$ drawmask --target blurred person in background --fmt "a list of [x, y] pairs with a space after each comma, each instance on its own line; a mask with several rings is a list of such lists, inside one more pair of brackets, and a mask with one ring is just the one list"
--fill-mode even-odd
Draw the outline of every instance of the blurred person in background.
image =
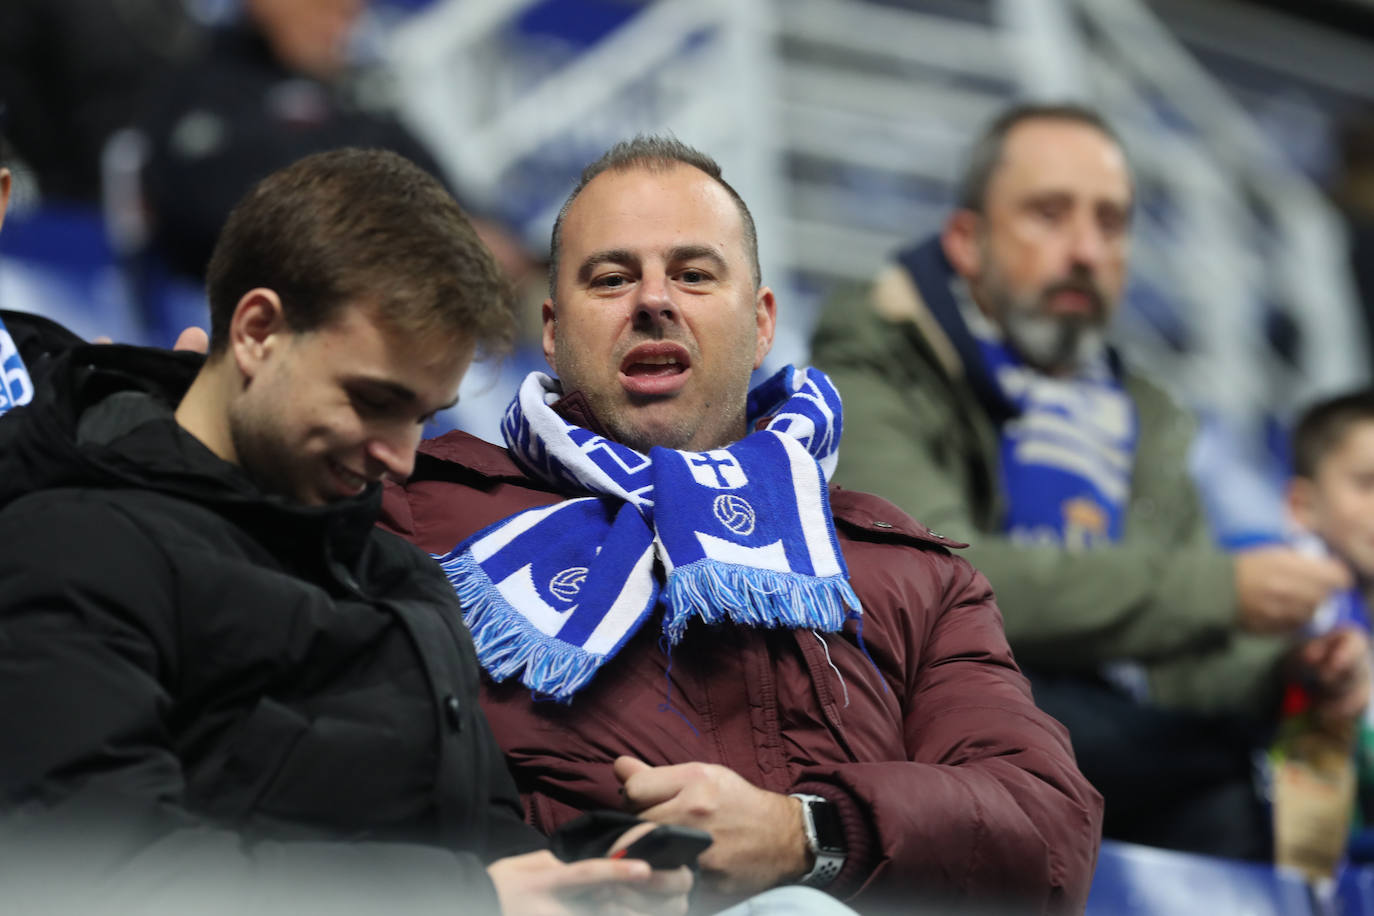
[[[35, 379], [41, 379], [52, 359], [68, 347], [81, 342], [80, 338], [59, 324], [44, 317], [25, 312], [0, 309], [0, 415], [31, 401], [35, 393]], [[2, 229], [11, 191], [12, 181], [7, 143], [4, 136], [0, 134], [0, 229]]]
[[1331, 194], [1346, 220], [1349, 236], [1349, 261], [1359, 298], [1366, 337], [1367, 357], [1374, 361], [1374, 112], [1364, 110], [1349, 114], [1339, 130], [1339, 167], [1332, 183]]
[[[1310, 629], [1326, 634], [1324, 639], [1312, 639], [1302, 651], [1310, 657], [1310, 674], [1320, 685], [1341, 676], [1369, 680], [1369, 668], [1340, 661], [1344, 655], [1369, 654], [1367, 641], [1356, 638], [1358, 629], [1368, 632], [1374, 619], [1369, 610], [1374, 596], [1374, 389], [1363, 389], [1325, 399], [1306, 408], [1291, 436], [1294, 472], [1287, 491], [1288, 513], [1298, 532], [1297, 544], [1309, 553], [1334, 557], [1350, 569], [1353, 579], [1352, 588], [1334, 591], [1315, 616]], [[1360, 714], [1367, 696], [1332, 682], [1320, 695], [1324, 702], [1316, 711], [1327, 718], [1348, 720]]]
[[[398, 152], [442, 180], [442, 171], [428, 150], [399, 120], [355, 66], [355, 37], [367, 7], [367, 0], [242, 0], [238, 19], [212, 31], [206, 53], [187, 60], [164, 78], [149, 99], [140, 126], [151, 142], [151, 153], [143, 174], [143, 192], [151, 215], [155, 245], [174, 270], [190, 278], [202, 278], [217, 233], [235, 200], [256, 180], [310, 152], [346, 146], [389, 149]], [[521, 245], [496, 222], [478, 217], [472, 222], [514, 283], [535, 271], [535, 264]]]
[[[1105, 836], [1172, 848], [1259, 860], [1270, 856], [1269, 814], [1254, 788], [1253, 752], [1269, 739], [1284, 664], [1308, 662], [1294, 638], [1328, 594], [1351, 583], [1342, 563], [1275, 546], [1230, 555], [1216, 548], [1186, 467], [1194, 423], [1162, 393], [1123, 363], [1104, 337], [1122, 296], [1129, 257], [1134, 186], [1120, 140], [1095, 111], [1075, 106], [1021, 104], [997, 116], [972, 148], [956, 205], [941, 234], [905, 250], [867, 288], [839, 293], [824, 311], [813, 340], [813, 357], [844, 393], [848, 444], [840, 459], [836, 481], [883, 495], [948, 536], [971, 542], [968, 557], [997, 591], [1010, 643], [1032, 681], [1037, 704], [1068, 726], [1080, 767], [1106, 798]], [[1329, 681], [1338, 695], [1350, 681], [1340, 672]], [[1325, 698], [1336, 706], [1356, 700], [1342, 695]]]
[[[55, 357], [70, 347], [83, 342], [81, 338], [60, 324], [44, 316], [26, 311], [0, 309], [0, 414], [31, 401]], [[10, 153], [5, 137], [0, 134], [0, 227], [2, 229], [12, 187], [12, 173], [8, 167]], [[189, 327], [182, 331], [174, 345], [174, 349], [204, 352], [208, 344], [205, 332], [197, 327]], [[110, 342], [108, 338], [100, 338], [96, 342]]]
[[[212, 343], [208, 357], [123, 346], [72, 346], [49, 367], [49, 395], [0, 419], [0, 853], [0, 899], [14, 912], [261, 913], [569, 913], [618, 906], [632, 912], [682, 912], [691, 878], [684, 868], [654, 872], [641, 860], [560, 862], [521, 817], [518, 795], [477, 702], [478, 668], [449, 583], [428, 556], [375, 527], [382, 475], [408, 475], [424, 420], [451, 401], [477, 348], [504, 344], [512, 332], [506, 283], [454, 201], [436, 181], [394, 153], [346, 150], [311, 156], [263, 180], [231, 214], [210, 265]], [[620, 829], [622, 845], [651, 828], [646, 824]]]
[[5, 130], [45, 199], [94, 205], [100, 201], [101, 152], [110, 134], [134, 121], [146, 96], [169, 68], [192, 57], [203, 45], [203, 29], [188, 16], [181, 0], [6, 0], [0, 24], [0, 97], [5, 103]]
[[423, 443], [412, 477], [385, 494], [383, 523], [444, 560], [488, 673], [482, 701], [523, 793], [529, 820], [548, 831], [584, 810], [623, 804], [648, 819], [706, 829], [715, 841], [700, 858], [702, 892], [724, 901], [780, 884], [807, 883], [867, 911], [934, 909], [1081, 912], [1091, 879], [1100, 826], [1100, 800], [1075, 768], [1063, 729], [1037, 708], [1009, 653], [988, 583], [951, 549], [959, 547], [872, 495], [826, 487], [843, 423], [835, 390], [821, 373], [788, 367], [750, 392], [750, 379], [771, 347], [778, 314], [773, 292], [761, 283], [753, 219], [712, 159], [672, 139], [642, 137], [619, 144], [586, 169], [553, 228], [549, 296], [542, 306], [544, 355], [559, 378], [532, 372], [505, 414], [506, 450], [457, 431]]

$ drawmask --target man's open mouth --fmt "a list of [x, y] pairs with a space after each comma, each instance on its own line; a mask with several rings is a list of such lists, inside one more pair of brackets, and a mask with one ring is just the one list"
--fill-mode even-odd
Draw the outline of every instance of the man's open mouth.
[[684, 382], [691, 369], [691, 357], [685, 348], [678, 344], [658, 342], [637, 346], [626, 355], [620, 365], [621, 382], [630, 393], [648, 395], [674, 393]]

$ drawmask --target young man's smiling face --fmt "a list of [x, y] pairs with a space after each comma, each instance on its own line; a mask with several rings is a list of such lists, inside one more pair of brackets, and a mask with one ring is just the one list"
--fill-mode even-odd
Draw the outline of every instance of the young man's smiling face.
[[249, 370], [245, 389], [229, 407], [229, 426], [235, 460], [265, 489], [300, 503], [317, 505], [355, 496], [387, 474], [399, 479], [409, 476], [424, 423], [436, 411], [454, 403], [457, 389], [475, 351], [471, 342], [418, 342], [375, 321], [367, 307], [343, 307], [334, 320], [310, 332], [293, 332], [283, 325], [242, 346], [251, 349], [240, 357]]
[[694, 167], [679, 163], [659, 170], [640, 166], [603, 172], [587, 185], [570, 206], [562, 223], [556, 297], [544, 303], [544, 352], [567, 393], [580, 392], [614, 439], [645, 453], [653, 446], [703, 451], [733, 442], [745, 434], [745, 406], [751, 372], [760, 366], [772, 343], [775, 315], [773, 293], [765, 287], [755, 288], [741, 214], [731, 196], [718, 182]]

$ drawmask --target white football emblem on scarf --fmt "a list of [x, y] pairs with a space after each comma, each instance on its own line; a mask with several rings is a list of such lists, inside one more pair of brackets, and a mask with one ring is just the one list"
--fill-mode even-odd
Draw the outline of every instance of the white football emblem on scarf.
[[714, 499], [713, 508], [715, 516], [724, 526], [737, 535], [744, 536], [750, 535], [754, 531], [756, 518], [754, 510], [748, 501], [741, 497], [731, 494], [723, 494]]
[[698, 484], [715, 489], [736, 489], [744, 486], [748, 483], [748, 479], [737, 459], [726, 450], [715, 450], [708, 452], [683, 454], [694, 478]]
[[572, 602], [579, 592], [589, 571], [587, 567], [575, 566], [563, 570], [554, 576], [550, 581], [549, 588], [550, 593], [560, 600], [566, 603]]

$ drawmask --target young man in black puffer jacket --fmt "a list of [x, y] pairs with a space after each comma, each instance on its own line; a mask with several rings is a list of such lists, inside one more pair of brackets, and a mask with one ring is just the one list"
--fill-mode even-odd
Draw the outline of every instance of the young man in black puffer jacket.
[[518, 795], [477, 703], [478, 667], [451, 588], [429, 556], [375, 527], [383, 475], [407, 476], [425, 419], [451, 402], [476, 349], [501, 344], [511, 333], [510, 309], [499, 271], [452, 199], [431, 178], [394, 153], [344, 150], [312, 156], [264, 180], [236, 208], [222, 235], [210, 269], [211, 343], [208, 357], [114, 345], [72, 345], [54, 360], [32, 401], [0, 421], [0, 870], [0, 897], [12, 911], [263, 912], [547, 912], [576, 892], [643, 910], [681, 910], [690, 879], [684, 870], [652, 873], [643, 862], [596, 859], [564, 865], [522, 821]]

